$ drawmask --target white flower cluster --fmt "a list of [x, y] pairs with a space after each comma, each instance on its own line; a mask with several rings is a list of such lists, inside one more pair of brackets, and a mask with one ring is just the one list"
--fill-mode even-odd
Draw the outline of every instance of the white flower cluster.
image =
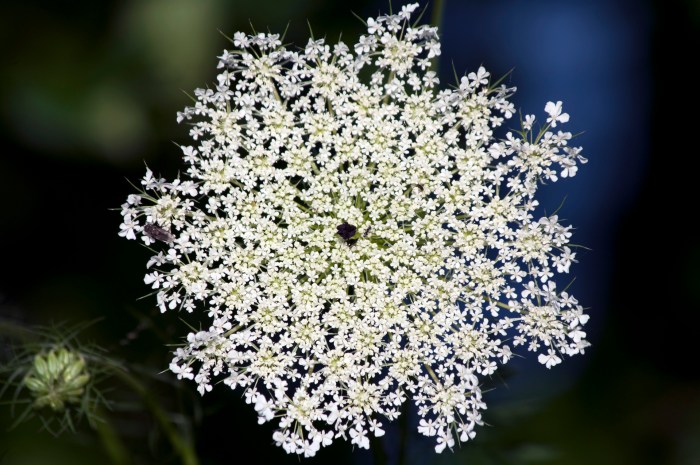
[[556, 287], [555, 273], [567, 273], [576, 256], [570, 247], [571, 227], [560, 225], [556, 216], [535, 217], [535, 192], [542, 182], [575, 175], [581, 149], [570, 147], [571, 133], [550, 130], [569, 120], [559, 102], [546, 104], [547, 119], [538, 130], [531, 114], [500, 140], [493, 132], [516, 112], [508, 98], [515, 89], [491, 83], [484, 68], [467, 75], [451, 90], [437, 90], [438, 76], [428, 68], [441, 49], [436, 28], [409, 23], [415, 4], [394, 15], [367, 19], [367, 32], [352, 49], [342, 43], [331, 46], [323, 40], [310, 40], [304, 50], [287, 50], [276, 34], [234, 35], [234, 49], [220, 56], [218, 86], [196, 91], [196, 104], [178, 115], [178, 120], [190, 122], [195, 146], [182, 147], [187, 167], [185, 178], [169, 182], [147, 172], [141, 193], [130, 196], [124, 205], [121, 236], [164, 247], [150, 260], [145, 282], [155, 288], [160, 309], [183, 309], [209, 319], [205, 330], [190, 333], [169, 368], [181, 378], [194, 379], [203, 395], [218, 378], [232, 388], [241, 388], [262, 422], [276, 422], [274, 441], [288, 452], [311, 456], [338, 437], [368, 449], [370, 436], [384, 435], [382, 421], [397, 419], [402, 403], [413, 400], [421, 417], [419, 431], [436, 439], [436, 452], [473, 437], [484, 407], [479, 381], [512, 358], [512, 349], [523, 344], [549, 368], [588, 346], [582, 328], [588, 318], [575, 298]]

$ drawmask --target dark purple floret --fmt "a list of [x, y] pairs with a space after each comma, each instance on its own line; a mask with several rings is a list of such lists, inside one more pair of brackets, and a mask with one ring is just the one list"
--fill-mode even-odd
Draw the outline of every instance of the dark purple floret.
[[357, 230], [356, 226], [347, 223], [343, 223], [337, 227], [337, 231], [340, 236], [346, 241], [353, 237], [356, 234]]

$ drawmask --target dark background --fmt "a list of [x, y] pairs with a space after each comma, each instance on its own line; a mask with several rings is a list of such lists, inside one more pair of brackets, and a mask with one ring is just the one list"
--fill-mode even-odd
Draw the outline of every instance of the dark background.
[[[594, 346], [585, 354], [549, 371], [531, 360], [514, 362], [493, 394], [476, 441], [435, 457], [430, 442], [411, 433], [406, 463], [523, 464], [697, 465], [700, 461], [700, 378], [698, 370], [700, 235], [692, 224], [697, 214], [697, 75], [691, 71], [700, 50], [700, 1], [581, 1], [445, 0], [441, 77], [449, 84], [452, 64], [460, 75], [483, 64], [497, 77], [514, 68], [509, 84], [519, 87], [515, 106], [542, 116], [545, 101], [563, 100], [574, 130], [590, 161], [575, 178], [542, 189], [543, 207], [552, 212], [566, 198], [560, 215], [576, 227], [575, 241], [590, 248], [572, 269], [574, 293], [590, 310], [589, 336]], [[193, 384], [174, 383], [164, 369], [169, 361], [168, 346], [187, 332], [176, 314], [160, 315], [155, 309], [142, 280], [148, 251], [118, 237], [119, 207], [148, 166], [169, 178], [180, 168], [179, 151], [171, 142], [187, 143], [187, 128], [175, 124], [175, 113], [189, 103], [183, 92], [207, 85], [215, 79], [216, 56], [230, 43], [221, 35], [254, 28], [282, 32], [289, 23], [288, 41], [302, 45], [308, 35], [307, 18], [316, 35], [352, 43], [363, 30], [351, 11], [364, 18], [388, 10], [386, 1], [279, 0], [235, 1], [216, 0], [48, 1], [4, 2], [0, 8], [0, 317], [25, 325], [73, 324], [102, 317], [80, 336], [145, 374], [144, 381], [162, 400], [178, 427], [194, 438], [203, 464], [301, 463], [271, 445], [271, 429], [257, 424], [253, 410], [223, 385], [199, 401]], [[86, 423], [56, 439], [29, 422], [9, 432], [10, 410], [0, 404], [0, 464], [108, 463], [97, 439]], [[147, 410], [117, 382], [105, 381], [114, 409], [107, 415], [131, 451], [134, 463], [179, 463]], [[308, 463], [373, 463], [372, 455], [339, 442]], [[397, 431], [391, 429], [384, 444], [390, 461], [396, 461]]]

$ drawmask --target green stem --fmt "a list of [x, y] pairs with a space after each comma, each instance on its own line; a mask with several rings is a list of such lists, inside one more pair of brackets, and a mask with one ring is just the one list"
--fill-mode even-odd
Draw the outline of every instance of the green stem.
[[148, 389], [129, 373], [120, 367], [114, 367], [114, 373], [120, 378], [140, 396], [146, 406], [151, 412], [163, 431], [168, 440], [181, 458], [183, 465], [199, 465], [199, 463], [193, 445], [180, 434], [170, 421], [167, 414], [161, 407]]
[[[444, 10], [444, 0], [433, 0], [433, 5], [431, 17], [431, 26], [439, 28], [441, 27]], [[431, 65], [431, 70], [438, 74], [439, 74], [439, 58], [433, 58]]]
[[438, 377], [429, 365], [424, 363], [424, 367], [428, 373], [435, 383], [435, 384], [439, 386], [440, 384]]
[[441, 26], [444, 9], [444, 0], [433, 0], [433, 6], [431, 18], [431, 26], [439, 28]]
[[95, 428], [105, 450], [114, 465], [129, 465], [131, 462], [127, 450], [111, 424], [107, 419], [107, 417], [104, 411], [100, 411], [96, 413], [99, 418], [95, 423]]

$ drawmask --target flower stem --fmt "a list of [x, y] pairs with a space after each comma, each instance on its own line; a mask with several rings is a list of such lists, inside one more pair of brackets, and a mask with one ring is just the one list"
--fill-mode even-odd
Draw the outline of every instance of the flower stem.
[[99, 411], [98, 414], [99, 419], [95, 423], [95, 428], [105, 450], [111, 461], [115, 465], [127, 465], [131, 463], [127, 450], [111, 424], [107, 419], [107, 415], [103, 411]]
[[437, 376], [430, 366], [429, 365], [424, 363], [424, 366], [426, 370], [435, 383], [436, 385], [440, 385], [440, 382]]
[[180, 457], [183, 465], [200, 465], [193, 446], [190, 441], [183, 437], [172, 424], [166, 413], [161, 407], [151, 393], [140, 381], [125, 370], [120, 367], [115, 366], [114, 372], [120, 379], [137, 393], [142, 399], [147, 408], [151, 411], [156, 421], [158, 422], [166, 437]]
[[[439, 28], [441, 27], [444, 9], [444, 0], [433, 0], [433, 6], [431, 14], [431, 26]], [[439, 75], [439, 57], [433, 57], [430, 69], [434, 72]]]
[[433, 7], [431, 17], [431, 26], [439, 28], [441, 26], [444, 9], [444, 0], [433, 0]]

